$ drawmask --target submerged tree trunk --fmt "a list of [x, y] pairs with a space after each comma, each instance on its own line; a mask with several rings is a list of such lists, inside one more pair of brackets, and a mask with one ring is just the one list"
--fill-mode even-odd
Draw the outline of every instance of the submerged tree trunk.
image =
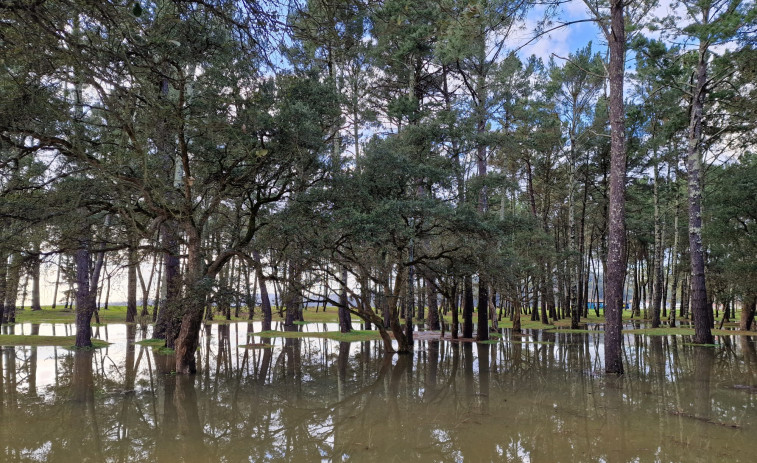
[[623, 291], [626, 266], [625, 251], [625, 189], [626, 155], [623, 91], [625, 49], [625, 20], [622, 0], [610, 0], [610, 27], [605, 29], [610, 51], [609, 74], [610, 87], [609, 106], [611, 133], [611, 160], [609, 210], [609, 234], [608, 238], [607, 273], [605, 305], [606, 322], [604, 339], [605, 345], [605, 372], [615, 374], [623, 374], [622, 349], [622, 325]]
[[[76, 347], [91, 347], [91, 320], [97, 309], [97, 292], [101, 271], [104, 265], [105, 257], [105, 239], [100, 245], [95, 257], [95, 262], [90, 274], [90, 265], [91, 253], [90, 249], [91, 239], [89, 225], [84, 225], [80, 234], [79, 247], [76, 252], [75, 257], [77, 286], [76, 299]], [[110, 223], [110, 216], [106, 216], [102, 229], [107, 230]]]
[[164, 265], [163, 270], [163, 277], [165, 292], [165, 299], [160, 302], [154, 333], [155, 338], [166, 340], [166, 347], [173, 348], [178, 331], [178, 325], [180, 321], [180, 312], [181, 279], [179, 251], [179, 234], [175, 221], [170, 220], [162, 226], [162, 243], [165, 250], [163, 258]]
[[[187, 265], [186, 270], [188, 283], [182, 303], [182, 311], [181, 324], [175, 344], [176, 364], [176, 374], [193, 374], [197, 371], [195, 358], [198, 345], [205, 300], [211, 289], [216, 273], [207, 272], [204, 267], [204, 260], [201, 254], [201, 239], [199, 231], [190, 225], [186, 226], [187, 243]], [[221, 267], [216, 270], [220, 271]]]
[[91, 319], [95, 309], [95, 288], [90, 288], [90, 278], [89, 269], [90, 259], [89, 240], [85, 238], [80, 241], [79, 247], [75, 253], [76, 277], [77, 282], [76, 299], [76, 339], [75, 343], [76, 347], [91, 347]]

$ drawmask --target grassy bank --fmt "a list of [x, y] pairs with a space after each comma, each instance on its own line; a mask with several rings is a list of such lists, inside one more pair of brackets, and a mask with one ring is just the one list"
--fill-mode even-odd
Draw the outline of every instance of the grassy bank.
[[[74, 347], [75, 343], [75, 336], [49, 336], [27, 335], [0, 335], [0, 346], [54, 346], [70, 348]], [[95, 339], [92, 339], [93, 348], [107, 347], [110, 343]]]

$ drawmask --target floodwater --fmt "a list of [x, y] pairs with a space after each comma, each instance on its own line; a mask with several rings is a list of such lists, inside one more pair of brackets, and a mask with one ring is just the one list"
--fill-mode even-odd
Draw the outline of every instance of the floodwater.
[[[272, 339], [272, 347], [248, 349], [241, 345], [268, 342], [249, 334], [260, 330], [259, 324], [211, 325], [204, 333], [198, 353], [201, 370], [194, 378], [172, 375], [173, 358], [133, 343], [151, 334], [135, 326], [112, 325], [95, 328], [97, 336], [114, 344], [92, 352], [50, 347], [3, 347], [0, 356], [0, 462], [50, 461], [55, 462], [179, 462], [297, 462], [330, 461], [381, 462], [476, 462], [499, 461], [548, 462], [641, 462], [754, 461], [757, 454], [757, 350], [755, 337], [720, 338], [718, 347], [693, 347], [685, 337], [647, 337], [625, 334], [624, 360], [628, 374], [618, 379], [602, 375], [602, 334], [556, 334], [537, 332], [521, 337], [504, 332], [504, 340], [488, 344], [417, 341], [414, 355], [383, 357], [380, 342], [341, 343], [322, 339]], [[23, 325], [12, 327], [16, 334], [72, 334], [71, 325]], [[304, 326], [308, 330], [336, 329], [321, 324]]]

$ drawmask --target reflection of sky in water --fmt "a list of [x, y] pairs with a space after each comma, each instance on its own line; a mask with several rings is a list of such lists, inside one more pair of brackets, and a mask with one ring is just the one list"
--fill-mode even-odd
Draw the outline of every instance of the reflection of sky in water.
[[[603, 340], [601, 334], [534, 333], [516, 337], [505, 331], [503, 342], [488, 344], [416, 341], [414, 355], [383, 358], [380, 342], [341, 343], [320, 338], [296, 339], [248, 337], [262, 329], [259, 323], [213, 324], [201, 334], [197, 377], [187, 383], [169, 372], [173, 359], [153, 353], [153, 348], [126, 343], [131, 335], [137, 341], [151, 337], [151, 329], [113, 325], [94, 327], [96, 336], [113, 344], [92, 353], [91, 363], [91, 405], [73, 403], [75, 353], [60, 347], [2, 348], [2, 403], [0, 423], [0, 461], [82, 461], [73, 444], [82, 442], [89, 455], [107, 461], [406, 461], [617, 461], [642, 460], [685, 461], [699, 460], [705, 451], [715, 460], [750, 461], [755, 453], [757, 358], [753, 337], [723, 338], [715, 349], [687, 346], [688, 338], [624, 336], [624, 357], [628, 374], [618, 381], [602, 376]], [[46, 324], [33, 328], [41, 335], [73, 335], [73, 325]], [[298, 326], [299, 331], [337, 331], [337, 324], [314, 323]], [[33, 333], [30, 323], [9, 327], [16, 335]], [[69, 429], [73, 418], [86, 425], [83, 435]], [[274, 348], [245, 349], [242, 345], [267, 342]]]

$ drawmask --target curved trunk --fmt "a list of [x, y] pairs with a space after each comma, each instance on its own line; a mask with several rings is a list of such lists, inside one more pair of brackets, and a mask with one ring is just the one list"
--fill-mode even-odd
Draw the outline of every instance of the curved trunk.
[[272, 312], [268, 290], [267, 289], [266, 280], [262, 270], [260, 254], [257, 250], [254, 250], [252, 254], [255, 265], [256, 274], [261, 296], [262, 328], [263, 331], [267, 331], [271, 330]]
[[196, 373], [195, 357], [198, 345], [204, 307], [215, 274], [208, 275], [205, 271], [203, 259], [201, 255], [201, 244], [199, 232], [192, 227], [187, 227], [187, 271], [188, 283], [185, 296], [182, 301], [183, 313], [179, 330], [175, 341], [176, 369], [177, 374], [192, 374]]

